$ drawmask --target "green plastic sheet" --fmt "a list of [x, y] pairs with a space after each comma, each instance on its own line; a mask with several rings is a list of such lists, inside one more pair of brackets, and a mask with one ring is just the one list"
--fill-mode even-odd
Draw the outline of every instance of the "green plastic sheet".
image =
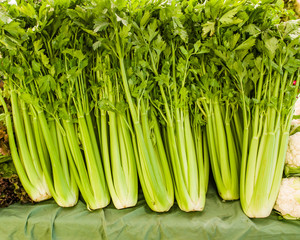
[[296, 221], [278, 220], [278, 216], [274, 213], [269, 217], [265, 219], [250, 219], [242, 212], [239, 201], [229, 202], [222, 202], [218, 196], [214, 187], [210, 186], [208, 192], [206, 206], [204, 212], [197, 212], [187, 213], [180, 210], [175, 204], [168, 213], [156, 213], [151, 211], [147, 206], [144, 199], [140, 196], [137, 206], [129, 209], [117, 210], [111, 204], [103, 210], [99, 210], [92, 212], [88, 211], [84, 203], [80, 201], [74, 208], [62, 208], [57, 206], [53, 200], [49, 200], [44, 202], [33, 205], [24, 205], [16, 204], [4, 209], [0, 209], [0, 240], [13, 239], [19, 240], [32, 239], [42, 240], [51, 239], [75, 240], [80, 239], [86, 240], [91, 239], [118, 239], [122, 240], [149, 239], [157, 240], [162, 239], [182, 240], [195, 239], [228, 239], [232, 240], [237, 239], [300, 239], [300, 221]]

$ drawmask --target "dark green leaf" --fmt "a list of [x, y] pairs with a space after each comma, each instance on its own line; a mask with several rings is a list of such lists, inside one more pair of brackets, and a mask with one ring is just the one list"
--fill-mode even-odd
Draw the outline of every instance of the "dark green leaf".
[[278, 40], [274, 37], [271, 38], [266, 40], [265, 41], [265, 46], [268, 51], [268, 54], [271, 59], [273, 59], [275, 55], [275, 53], [279, 45], [278, 44]]
[[131, 30], [131, 24], [126, 25], [128, 24], [124, 25], [119, 33], [120, 38], [125, 40], [127, 37], [131, 35], [130, 28]]
[[94, 32], [97, 32], [105, 30], [109, 25], [109, 23], [107, 22], [102, 21], [104, 20], [96, 20], [94, 26]]
[[17, 78], [22, 81], [23, 80], [25, 79], [24, 72], [23, 68], [19, 66], [15, 67], [12, 67], [12, 72], [15, 76]]
[[37, 54], [43, 46], [42, 39], [40, 39], [34, 42], [33, 43], [34, 49]]
[[140, 26], [143, 27], [146, 25], [149, 20], [151, 16], [150, 12], [148, 11], [146, 11], [140, 21]]
[[201, 41], [199, 39], [194, 45], [195, 52], [199, 52], [198, 51], [201, 45]]
[[50, 68], [49, 61], [49, 59], [44, 53], [40, 52], [40, 54], [41, 60], [44, 66], [48, 68]]
[[3, 29], [9, 33], [14, 37], [16, 38], [25, 35], [25, 30], [22, 28], [21, 28], [19, 23], [14, 21], [11, 22], [3, 27]]
[[42, 94], [50, 91], [51, 90], [55, 90], [56, 87], [56, 83], [54, 79], [51, 75], [45, 75], [47, 76], [43, 76], [38, 79], [38, 83], [39, 85], [40, 91]]
[[234, 17], [239, 10], [240, 7], [237, 7], [225, 13], [219, 20], [221, 23], [226, 24], [230, 24], [234, 21]]
[[32, 67], [33, 71], [38, 72], [40, 72], [40, 67], [41, 67], [40, 63], [39, 63], [34, 60], [32, 62]]
[[251, 48], [251, 47], [255, 45], [256, 39], [252, 37], [250, 37], [234, 49], [237, 50], [247, 50]]

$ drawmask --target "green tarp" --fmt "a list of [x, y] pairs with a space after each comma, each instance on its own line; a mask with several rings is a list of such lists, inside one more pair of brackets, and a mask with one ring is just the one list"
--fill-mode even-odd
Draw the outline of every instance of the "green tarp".
[[44, 202], [33, 205], [24, 205], [16, 204], [4, 209], [0, 209], [0, 240], [13, 239], [19, 240], [32, 239], [42, 240], [51, 239], [75, 240], [80, 239], [85, 240], [94, 239], [115, 239], [126, 240], [151, 239], [155, 240], [162, 239], [182, 240], [197, 239], [201, 240], [210, 239], [227, 239], [231, 240], [238, 239], [294, 239], [292, 240], [300, 239], [300, 221], [294, 221], [278, 220], [278, 216], [274, 213], [269, 217], [265, 219], [250, 219], [244, 215], [240, 207], [239, 201], [231, 202], [222, 202], [217, 195], [215, 190], [211, 185], [207, 195], [206, 207], [203, 212], [184, 213], [175, 204], [168, 213], [155, 213], [150, 210], [141, 196], [137, 206], [133, 208], [121, 210], [116, 210], [112, 204], [103, 210], [99, 210], [92, 212], [88, 211], [84, 203], [80, 201], [74, 208], [62, 208], [57, 206], [53, 200], [49, 200]]

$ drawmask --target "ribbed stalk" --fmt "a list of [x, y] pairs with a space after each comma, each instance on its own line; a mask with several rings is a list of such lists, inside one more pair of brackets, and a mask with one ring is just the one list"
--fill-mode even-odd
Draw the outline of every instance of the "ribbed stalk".
[[88, 129], [84, 115], [78, 113], [78, 120], [79, 128], [81, 136], [83, 148], [84, 149], [85, 161], [92, 189], [96, 202], [99, 202], [99, 207], [102, 208], [108, 205], [110, 201], [110, 197], [108, 191], [106, 181], [104, 180], [104, 176], [103, 169], [98, 167], [98, 165], [102, 167], [102, 163], [97, 163], [97, 161], [101, 161], [101, 159], [94, 155], [96, 150], [93, 149], [94, 144], [92, 142], [91, 136]]
[[[268, 76], [260, 77], [258, 88], [258, 97], [264, 99], [270, 99], [275, 97], [278, 101], [276, 105], [270, 105], [265, 108], [258, 105], [254, 107], [254, 115], [251, 121], [252, 125], [249, 134], [250, 144], [248, 152], [245, 150], [247, 142], [244, 142], [244, 146], [241, 174], [241, 202], [243, 210], [248, 217], [255, 218], [263, 218], [269, 216], [274, 205], [279, 189], [284, 165], [289, 133], [289, 128], [291, 121], [291, 116], [294, 109], [288, 109], [288, 112], [283, 112], [284, 100], [284, 91], [279, 90], [287, 85], [287, 72], [282, 76], [273, 72], [275, 76], [274, 86], [266, 91], [261, 95], [262, 82], [270, 81], [274, 79], [270, 72]], [[296, 96], [299, 83], [299, 76], [294, 94]], [[247, 112], [246, 107], [243, 112]]]
[[[44, 178], [39, 179], [35, 182], [31, 182], [32, 177], [29, 175], [34, 175], [33, 179], [35, 179], [37, 175], [34, 168], [32, 168], [27, 171], [22, 162], [19, 155], [17, 146], [15, 140], [14, 132], [11, 117], [1, 93], [0, 94], [0, 101], [4, 109], [5, 115], [6, 125], [9, 138], [9, 142], [12, 158], [21, 182], [24, 188], [32, 200], [37, 202], [45, 200], [51, 198], [48, 187], [43, 179]], [[12, 106], [13, 112], [17, 114], [14, 115], [15, 122], [20, 123], [20, 116], [18, 108], [17, 94], [13, 89], [11, 93]], [[18, 132], [20, 136], [25, 135], [19, 132], [21, 131], [24, 131], [24, 129], [20, 127], [18, 123], [15, 127], [15, 132]], [[25, 162], [30, 161], [30, 158], [24, 160]], [[22, 148], [27, 146], [23, 144]], [[19, 117], [19, 120], [15, 119], [15, 118]]]
[[152, 210], [160, 212], [168, 211], [173, 204], [174, 198], [173, 186], [169, 183], [172, 182], [170, 171], [166, 163], [164, 168], [165, 176], [164, 176], [166, 185], [163, 183], [162, 176], [158, 176], [159, 161], [164, 161], [164, 159], [159, 159], [154, 153], [154, 148], [149, 129], [147, 125], [148, 119], [148, 114], [145, 110], [144, 104], [142, 99], [142, 109], [140, 116], [142, 120], [141, 124], [138, 113], [132, 98], [128, 84], [124, 61], [123, 57], [123, 53], [117, 29], [116, 29], [116, 45], [123, 86], [126, 99], [128, 103], [135, 131], [137, 144], [137, 149], [135, 150], [139, 155], [137, 162], [138, 172], [141, 184], [145, 197], [147, 203]]
[[[208, 100], [208, 102], [204, 102], [204, 108], [207, 114], [207, 128], [206, 126], [208, 145], [212, 170], [219, 194], [224, 200], [235, 200], [239, 198], [239, 173], [240, 165], [238, 157], [240, 151], [238, 142], [241, 140], [235, 138], [235, 134], [231, 127], [236, 124], [240, 127], [239, 118], [234, 119], [234, 113], [232, 113], [232, 109], [229, 102], [224, 101], [224, 105], [219, 101], [218, 96], [214, 96], [213, 99]], [[241, 134], [237, 128], [237, 136]], [[233, 125], [233, 121], [237, 122]]]
[[59, 129], [54, 120], [50, 119], [49, 124], [47, 121], [44, 112], [38, 107], [36, 107], [37, 114], [49, 154], [51, 163], [52, 171], [52, 180], [53, 178], [52, 186], [50, 189], [51, 193], [57, 204], [63, 207], [69, 207], [73, 206], [77, 203], [78, 197], [78, 191], [77, 186], [72, 185], [67, 176], [64, 175], [64, 173], [69, 170], [64, 170], [62, 162], [68, 161], [66, 159], [65, 148], [62, 141], [58, 141], [58, 135], [56, 134], [61, 134]]
[[90, 182], [90, 178], [87, 171], [85, 163], [79, 144], [79, 140], [74, 128], [74, 126], [70, 118], [68, 120], [64, 120], [63, 123], [71, 154], [72, 154], [72, 158], [69, 158], [70, 166], [75, 178], [82, 196], [85, 201], [87, 205], [88, 209], [94, 210], [95, 209], [102, 208], [104, 204], [96, 199]]
[[[172, 182], [171, 177], [168, 166], [166, 162], [164, 150], [160, 148], [159, 152], [157, 144], [154, 145], [152, 140], [151, 131], [148, 120], [148, 113], [149, 115], [153, 122], [156, 117], [150, 110], [150, 114], [146, 109], [144, 101], [141, 101], [141, 115], [142, 131], [138, 128], [140, 134], [136, 134], [143, 136], [145, 147], [139, 140], [137, 137], [138, 146], [141, 147], [141, 146], [146, 148], [146, 152], [150, 155], [144, 155], [144, 153], [140, 151], [140, 157], [144, 157], [149, 161], [141, 160], [141, 167], [146, 186], [144, 186], [147, 192], [147, 197], [150, 197], [154, 199], [154, 202], [148, 203], [151, 209], [158, 212], [165, 211], [169, 210], [169, 209], [173, 203], [173, 191], [170, 183]], [[155, 135], [155, 139], [161, 138], [160, 134], [156, 130]], [[161, 203], [156, 206], [155, 203]], [[164, 175], [161, 174], [163, 171]]]
[[[23, 118], [21, 112], [20, 114], [19, 103], [17, 94], [13, 89], [11, 92], [11, 97], [12, 113], [14, 117], [13, 120], [15, 128], [16, 136], [21, 156], [22, 156], [24, 168], [27, 173], [31, 172], [28, 176], [30, 181], [34, 183], [36, 183], [40, 181], [38, 174], [36, 171], [32, 157], [30, 154], [30, 151], [28, 146], [28, 142], [26, 137], [26, 133], [24, 127], [25, 123], [23, 122]], [[31, 123], [26, 122], [29, 124]]]
[[[138, 193], [137, 184], [137, 176], [134, 149], [128, 124], [130, 121], [126, 123], [126, 111], [123, 116], [119, 112], [101, 110], [101, 133], [102, 149], [105, 173], [108, 186], [114, 204], [117, 209], [127, 208], [136, 205]], [[113, 91], [112, 83], [108, 76], [102, 76], [107, 78], [105, 90], [105, 94], [108, 95], [108, 100], [114, 105], [117, 103], [118, 93]]]

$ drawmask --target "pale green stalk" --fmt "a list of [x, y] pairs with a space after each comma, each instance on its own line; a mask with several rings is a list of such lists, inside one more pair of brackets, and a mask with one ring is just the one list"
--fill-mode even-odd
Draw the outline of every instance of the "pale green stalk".
[[165, 161], [164, 156], [159, 156], [155, 155], [154, 147], [152, 142], [148, 124], [148, 113], [145, 108], [145, 104], [143, 100], [141, 100], [141, 105], [140, 114], [139, 114], [132, 97], [128, 84], [127, 76], [125, 68], [123, 51], [121, 45], [117, 28], [115, 29], [116, 35], [116, 46], [124, 91], [129, 107], [135, 131], [137, 146], [135, 152], [139, 154], [137, 161], [138, 172], [141, 184], [147, 203], [152, 210], [160, 212], [168, 211], [173, 204], [174, 199], [172, 182], [170, 171], [167, 164], [163, 163], [164, 176], [160, 176], [157, 171], [160, 167], [160, 161]]
[[[33, 168], [26, 169], [24, 162], [27, 166], [30, 160], [30, 156], [22, 162], [19, 155], [17, 146], [15, 140], [13, 127], [11, 117], [1, 93], [0, 96], [0, 102], [4, 109], [5, 115], [6, 124], [9, 140], [10, 149], [13, 161], [20, 179], [24, 188], [32, 200], [37, 202], [51, 198], [51, 194], [50, 193], [47, 185], [43, 179], [43, 176], [38, 177], [35, 168], [33, 167], [33, 163], [29, 163]], [[14, 119], [17, 124], [13, 125], [15, 126], [15, 131], [19, 133], [19, 136], [24, 139], [24, 129], [20, 127], [21, 116], [19, 112], [18, 107], [17, 95], [13, 89], [12, 95], [14, 99], [12, 102], [12, 106], [14, 113]], [[21, 148], [26, 148], [25, 142]], [[19, 117], [19, 120], [15, 119], [15, 118]], [[32, 181], [32, 179], [35, 180], [37, 181]], [[20, 142], [20, 140], [17, 141]]]

